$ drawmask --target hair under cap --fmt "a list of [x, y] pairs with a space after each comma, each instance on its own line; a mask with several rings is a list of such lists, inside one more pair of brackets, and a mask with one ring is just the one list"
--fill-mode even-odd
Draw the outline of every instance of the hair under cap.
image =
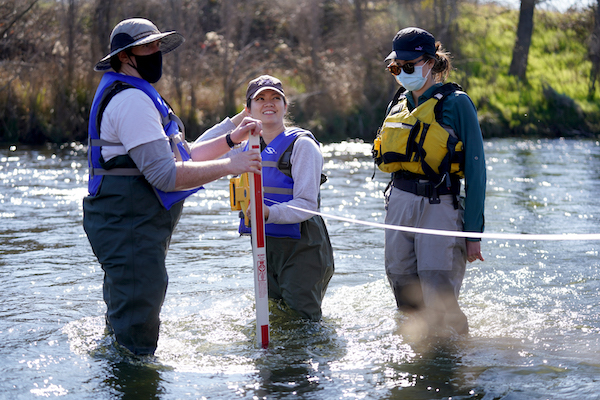
[[173, 50], [184, 42], [184, 37], [175, 31], [164, 32], [160, 32], [156, 26], [149, 20], [142, 18], [127, 19], [122, 21], [113, 28], [110, 37], [110, 53], [107, 55], [95, 65], [94, 70], [99, 71], [110, 69], [110, 58], [122, 51], [132, 47], [149, 43], [160, 39], [160, 51], [164, 54]]
[[409, 27], [398, 31], [393, 40], [393, 51], [384, 59], [387, 61], [394, 59], [405, 60], [413, 60], [424, 54], [436, 56], [435, 40], [434, 36], [430, 33], [422, 29], [415, 27]]
[[276, 91], [280, 94], [285, 98], [285, 95], [282, 84], [280, 80], [272, 76], [268, 75], [263, 75], [250, 81], [247, 88], [246, 96], [246, 100], [252, 99], [257, 95], [263, 91], [268, 89]]

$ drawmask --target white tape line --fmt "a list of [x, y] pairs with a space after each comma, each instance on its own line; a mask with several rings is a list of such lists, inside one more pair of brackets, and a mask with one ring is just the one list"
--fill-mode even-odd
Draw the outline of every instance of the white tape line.
[[308, 213], [324, 217], [357, 224], [364, 225], [386, 229], [390, 229], [407, 232], [457, 237], [491, 239], [518, 240], [541, 241], [591, 241], [600, 240], [600, 234], [518, 234], [486, 233], [464, 232], [427, 229], [383, 224], [379, 223], [363, 221], [309, 210], [286, 204], [287, 207]]

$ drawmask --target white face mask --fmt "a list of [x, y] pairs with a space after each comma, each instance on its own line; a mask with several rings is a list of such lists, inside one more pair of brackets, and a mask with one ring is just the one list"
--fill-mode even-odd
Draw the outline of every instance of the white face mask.
[[406, 74], [403, 69], [400, 74], [395, 76], [398, 83], [403, 86], [406, 90], [411, 91], [417, 91], [421, 89], [424, 85], [431, 71], [430, 68], [428, 72], [425, 77], [423, 77], [422, 70], [424, 66], [415, 66], [413, 74]]

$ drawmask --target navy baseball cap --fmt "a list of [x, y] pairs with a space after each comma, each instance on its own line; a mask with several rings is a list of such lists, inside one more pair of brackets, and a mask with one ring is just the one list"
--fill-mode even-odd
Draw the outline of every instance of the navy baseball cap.
[[414, 27], [408, 27], [397, 32], [393, 40], [393, 51], [385, 58], [385, 62], [393, 59], [406, 60], [412, 60], [417, 58], [424, 54], [435, 56], [436, 52], [435, 45], [435, 39], [433, 35], [422, 29]]

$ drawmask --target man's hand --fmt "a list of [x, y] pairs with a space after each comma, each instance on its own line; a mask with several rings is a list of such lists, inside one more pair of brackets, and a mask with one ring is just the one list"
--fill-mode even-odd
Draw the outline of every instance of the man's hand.
[[260, 174], [262, 166], [261, 162], [260, 149], [248, 149], [248, 150], [235, 155], [230, 158], [230, 164], [229, 175], [241, 175], [242, 173], [249, 172], [253, 173]]

